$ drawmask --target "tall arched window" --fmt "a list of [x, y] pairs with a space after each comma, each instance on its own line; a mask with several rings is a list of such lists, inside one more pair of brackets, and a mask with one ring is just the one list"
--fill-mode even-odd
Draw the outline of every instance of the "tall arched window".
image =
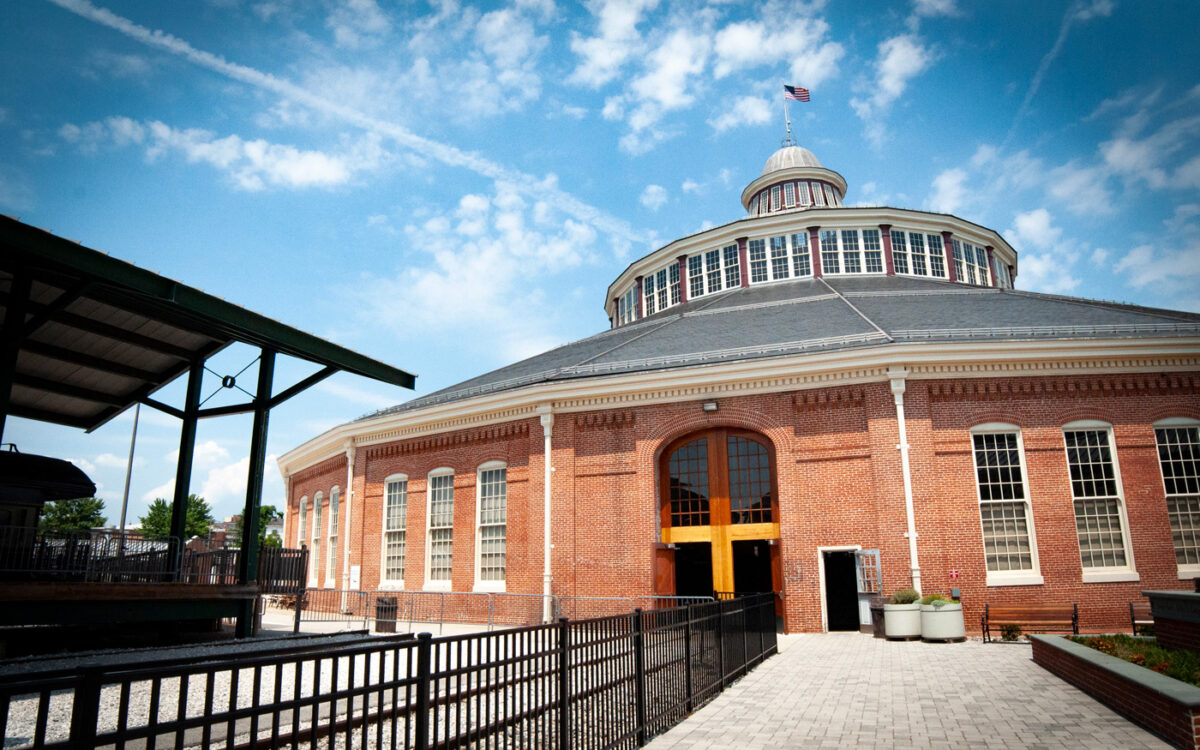
[[313, 507], [313, 519], [310, 548], [309, 585], [314, 587], [318, 585], [321, 558], [320, 553], [321, 541], [320, 536], [322, 524], [322, 512], [323, 492], [318, 492], [314, 494]]
[[1179, 579], [1192, 578], [1200, 574], [1200, 421], [1186, 418], [1169, 418], [1155, 423], [1154, 427], [1161, 474], [1163, 479], [1167, 512], [1170, 523]]
[[427, 490], [428, 499], [427, 514], [427, 524], [426, 589], [450, 590], [452, 585], [453, 518], [454, 514], [454, 476], [453, 469], [446, 468], [436, 470], [428, 475]]
[[387, 477], [384, 483], [383, 538], [381, 584], [385, 586], [402, 587], [404, 583], [406, 552], [406, 526], [408, 479], [407, 475], [398, 474]]
[[340, 511], [340, 488], [336, 486], [331, 489], [329, 503], [329, 516], [326, 557], [327, 561], [325, 586], [333, 588], [336, 574]]
[[477, 477], [476, 538], [476, 579], [475, 586], [476, 590], [505, 591], [506, 566], [507, 468], [503, 462], [489, 462], [479, 468]]

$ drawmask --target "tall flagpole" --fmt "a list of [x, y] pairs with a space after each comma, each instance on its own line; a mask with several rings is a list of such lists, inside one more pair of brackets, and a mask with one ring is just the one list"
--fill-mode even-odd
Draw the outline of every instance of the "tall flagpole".
[[140, 414], [140, 402], [136, 404], [130, 446], [120, 519], [119, 540], [119, 557], [123, 555], [125, 544], [125, 529], [129, 494], [137, 431]]
[[784, 145], [788, 146], [792, 145], [792, 120], [787, 115], [787, 97], [786, 90], [785, 88], [784, 101], [784, 123], [787, 127], [787, 136], [784, 140]]

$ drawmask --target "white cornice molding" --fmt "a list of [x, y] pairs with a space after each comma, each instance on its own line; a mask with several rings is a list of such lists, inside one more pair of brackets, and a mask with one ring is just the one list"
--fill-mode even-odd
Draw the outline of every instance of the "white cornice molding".
[[342, 424], [283, 454], [277, 461], [283, 477], [345, 451], [346, 440], [364, 446], [539, 417], [539, 407], [562, 413], [819, 388], [835, 385], [889, 381], [889, 368], [905, 368], [908, 380], [1160, 372], [1200, 371], [1200, 337], [1163, 337], [1138, 339], [957, 342], [949, 347], [943, 342], [902, 343], [651, 371], [542, 382], [519, 388]]
[[632, 263], [607, 288], [603, 308], [610, 315], [612, 299], [621, 295], [638, 276], [645, 276], [681, 256], [728, 245], [745, 236], [774, 236], [805, 231], [811, 226], [835, 229], [868, 228], [887, 223], [899, 228], [937, 232], [949, 231], [955, 236], [981, 246], [992, 246], [996, 261], [1017, 267], [1017, 254], [1010, 244], [996, 231], [949, 214], [932, 213], [918, 210], [883, 207], [842, 206], [836, 207], [797, 209], [756, 217], [748, 217], [676, 240]]

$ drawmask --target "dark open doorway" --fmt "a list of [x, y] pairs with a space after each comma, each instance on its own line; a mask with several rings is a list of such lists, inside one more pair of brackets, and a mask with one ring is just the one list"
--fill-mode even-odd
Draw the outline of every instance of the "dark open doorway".
[[825, 551], [823, 555], [824, 569], [825, 599], [828, 631], [859, 631], [859, 622], [857, 588], [855, 569], [855, 556], [853, 551]]
[[706, 541], [696, 543], [678, 543], [675, 549], [675, 593], [679, 596], [711, 596], [713, 592], [713, 580], [711, 544]]
[[741, 593], [756, 593], [773, 591], [770, 546], [767, 540], [732, 541], [734, 584], [734, 591]]

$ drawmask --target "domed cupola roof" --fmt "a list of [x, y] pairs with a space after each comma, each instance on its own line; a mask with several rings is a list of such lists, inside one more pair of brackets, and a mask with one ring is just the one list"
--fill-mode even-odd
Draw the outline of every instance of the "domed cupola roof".
[[794, 144], [789, 137], [781, 148], [774, 152], [767, 160], [760, 176], [746, 187], [741, 196], [742, 206], [753, 216], [817, 208], [841, 206], [847, 185], [845, 179], [839, 174], [823, 166], [819, 160], [810, 150]]
[[761, 174], [763, 176], [773, 172], [795, 167], [811, 167], [819, 168], [823, 166], [812, 152], [805, 148], [793, 145], [789, 145], [778, 150], [768, 158]]

